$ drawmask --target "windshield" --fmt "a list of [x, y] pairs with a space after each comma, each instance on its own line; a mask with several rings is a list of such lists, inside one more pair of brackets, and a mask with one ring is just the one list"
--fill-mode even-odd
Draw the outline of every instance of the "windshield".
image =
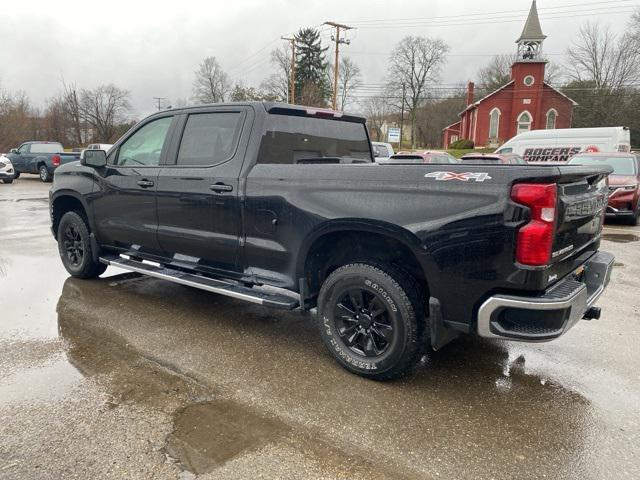
[[62, 153], [64, 150], [60, 143], [31, 143], [30, 153]]
[[359, 163], [372, 161], [370, 145], [364, 124], [359, 123], [313, 117], [307, 117], [288, 115], [270, 114], [260, 147], [258, 163], [278, 164], [323, 163], [322, 158], [332, 162], [345, 163]]
[[607, 164], [613, 167], [613, 175], [636, 175], [636, 162], [634, 156], [623, 156], [625, 157], [618, 156], [614, 157], [596, 156], [578, 156], [571, 159], [567, 164], [577, 165], [598, 165]]

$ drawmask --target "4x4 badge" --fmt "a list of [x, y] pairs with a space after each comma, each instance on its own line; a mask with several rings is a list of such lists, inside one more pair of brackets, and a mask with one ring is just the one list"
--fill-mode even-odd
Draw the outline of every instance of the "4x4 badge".
[[470, 180], [473, 180], [477, 182], [481, 182], [492, 179], [487, 172], [468, 172], [460, 173], [439, 171], [437, 172], [432, 172], [424, 175], [425, 178], [433, 178], [439, 181], [458, 180], [466, 182]]

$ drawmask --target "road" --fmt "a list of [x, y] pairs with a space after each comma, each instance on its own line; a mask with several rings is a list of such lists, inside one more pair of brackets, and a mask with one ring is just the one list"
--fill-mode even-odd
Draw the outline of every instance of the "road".
[[604, 308], [601, 320], [580, 323], [563, 338], [549, 343], [531, 345], [464, 338], [423, 361], [415, 373], [405, 380], [383, 383], [364, 380], [342, 370], [323, 348], [312, 317], [271, 310], [197, 290], [110, 269], [97, 281], [71, 279], [62, 267], [49, 228], [47, 186], [27, 174], [12, 185], [0, 185], [0, 479], [167, 478], [436, 479], [640, 478], [640, 350], [636, 344], [640, 335], [640, 228], [607, 224], [601, 247], [617, 255], [611, 284], [599, 303]]

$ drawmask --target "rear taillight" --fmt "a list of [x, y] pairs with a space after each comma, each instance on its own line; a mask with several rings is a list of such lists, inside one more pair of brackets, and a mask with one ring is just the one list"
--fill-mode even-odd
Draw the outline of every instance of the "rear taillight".
[[511, 191], [511, 197], [514, 202], [529, 207], [531, 214], [529, 222], [518, 230], [516, 244], [516, 261], [523, 265], [536, 266], [542, 266], [550, 264], [557, 210], [556, 206], [557, 200], [557, 189], [556, 184], [514, 184]]
[[60, 166], [61, 161], [61, 157], [58, 155], [53, 155], [52, 158], [52, 163], [54, 167], [56, 167]]

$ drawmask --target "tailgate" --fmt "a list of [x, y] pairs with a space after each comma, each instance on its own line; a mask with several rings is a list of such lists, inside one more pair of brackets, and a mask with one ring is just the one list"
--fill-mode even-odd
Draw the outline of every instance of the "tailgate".
[[552, 264], [558, 264], [568, 261], [599, 241], [604, 219], [604, 213], [606, 208], [608, 191], [606, 177], [611, 171], [609, 167], [575, 166], [559, 166], [560, 176], [558, 183], [558, 212], [555, 237], [552, 250]]
[[65, 164], [71, 162], [80, 160], [80, 153], [62, 153], [64, 154], [59, 154], [61, 159], [60, 165], [61, 164]]

